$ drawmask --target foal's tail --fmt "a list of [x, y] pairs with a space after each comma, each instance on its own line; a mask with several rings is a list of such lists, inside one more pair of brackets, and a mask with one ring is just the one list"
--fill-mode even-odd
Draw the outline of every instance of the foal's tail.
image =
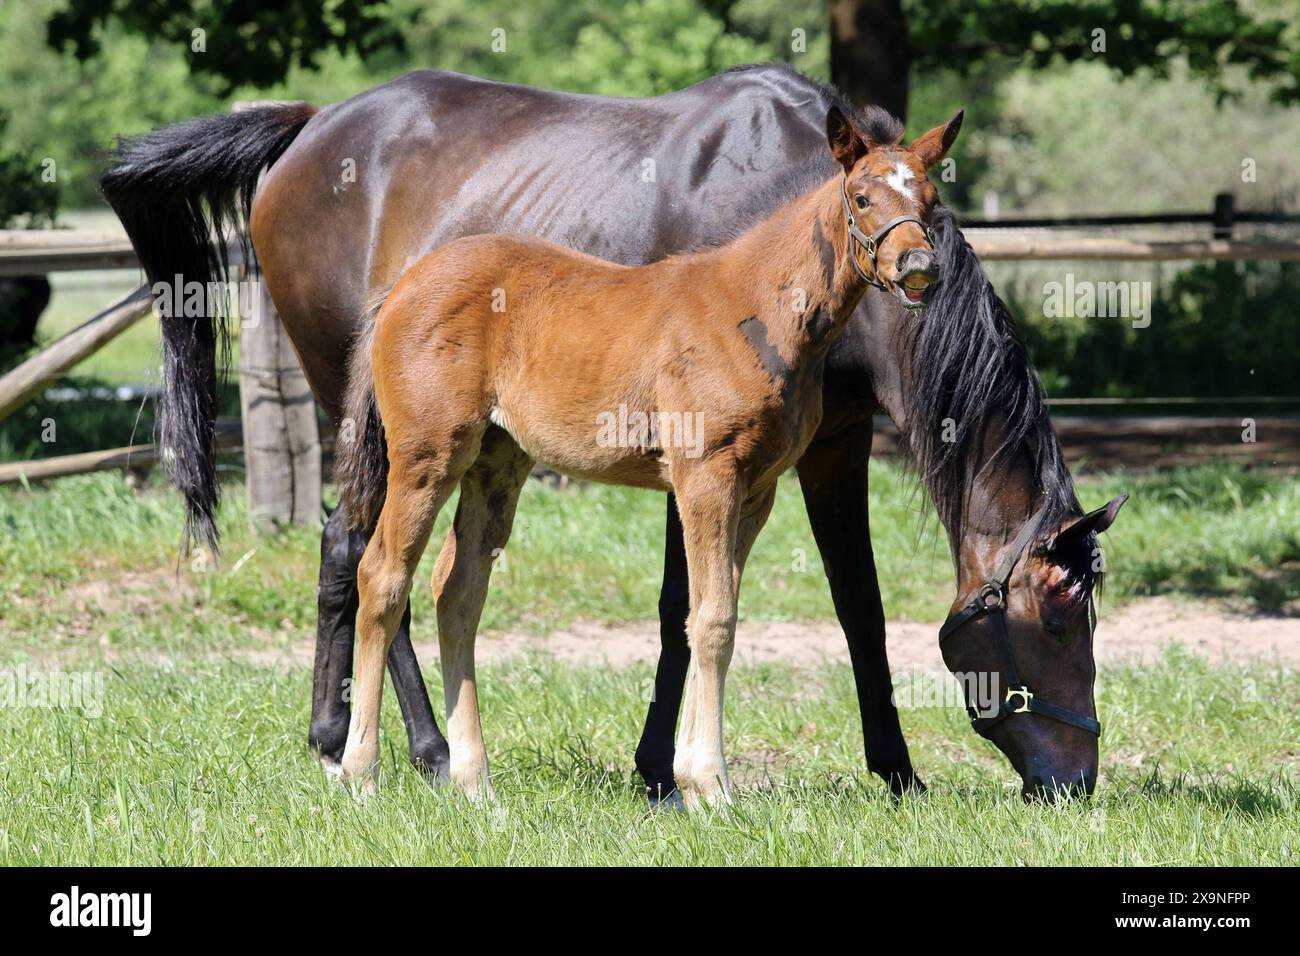
[[376, 401], [371, 351], [375, 327], [374, 319], [379, 307], [377, 303], [369, 311], [369, 318], [354, 343], [350, 354], [345, 413], [336, 442], [336, 474], [340, 487], [340, 498], [349, 526], [357, 530], [369, 531], [376, 526], [386, 495], [388, 465], [386, 436]]
[[[179, 283], [172, 300], [177, 302], [196, 281], [206, 291], [213, 282], [226, 282], [229, 272], [225, 241], [226, 226], [237, 227], [240, 214], [247, 218], [260, 172], [281, 156], [318, 109], [307, 103], [263, 107], [199, 118], [129, 139], [119, 139], [114, 164], [101, 176], [102, 191], [123, 224], [151, 285]], [[215, 513], [219, 495], [215, 464], [215, 424], [219, 386], [230, 360], [223, 295], [210, 296], [201, 316], [171, 316], [172, 309], [160, 309], [164, 359], [164, 382], [159, 429], [163, 458], [186, 501], [185, 542], [197, 539], [217, 548]]]

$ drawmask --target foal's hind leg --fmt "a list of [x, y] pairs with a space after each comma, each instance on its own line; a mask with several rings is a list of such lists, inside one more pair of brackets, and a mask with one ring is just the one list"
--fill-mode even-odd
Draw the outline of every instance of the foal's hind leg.
[[342, 763], [342, 778], [351, 785], [371, 792], [375, 788], [378, 757], [378, 722], [383, 687], [385, 659], [409, 597], [412, 578], [438, 513], [477, 453], [483, 425], [477, 425], [439, 443], [432, 440], [422, 448], [403, 447], [397, 452], [390, 451], [390, 465], [385, 502], [376, 528], [358, 568], [357, 654], [352, 717]]
[[493, 561], [509, 540], [519, 493], [530, 472], [532, 461], [503, 430], [492, 427], [484, 437], [479, 456], [461, 481], [461, 493], [453, 526], [445, 539], [433, 575], [451, 757], [450, 778], [472, 796], [493, 797], [479, 714], [474, 655], [476, 632], [487, 593]]

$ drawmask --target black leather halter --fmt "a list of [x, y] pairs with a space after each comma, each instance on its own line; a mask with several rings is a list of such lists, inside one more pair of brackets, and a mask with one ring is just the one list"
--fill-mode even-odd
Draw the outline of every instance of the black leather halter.
[[968, 704], [967, 710], [974, 730], [985, 738], [994, 726], [1014, 714], [1033, 713], [1100, 735], [1102, 726], [1097, 720], [1042, 700], [1021, 680], [1015, 660], [1006, 621], [1008, 582], [1016, 565], [1038, 530], [1043, 514], [1039, 510], [1022, 528], [995, 573], [966, 605], [948, 617], [940, 631], [940, 644], [973, 620], [985, 614], [990, 616], [1004, 660], [1007, 691], [997, 710], [992, 714], [984, 714]]
[[[878, 278], [878, 247], [893, 229], [906, 222], [913, 222], [919, 225], [930, 248], [934, 250], [934, 237], [930, 225], [915, 215], [903, 215], [891, 219], [869, 236], [862, 232], [855, 220], [847, 193], [847, 176], [842, 181], [842, 198], [846, 216], [849, 245], [850, 258], [860, 277], [869, 284], [880, 289], [888, 289], [887, 285]], [[872, 275], [868, 275], [859, 262], [854, 245], [855, 241], [865, 249], [871, 265]]]

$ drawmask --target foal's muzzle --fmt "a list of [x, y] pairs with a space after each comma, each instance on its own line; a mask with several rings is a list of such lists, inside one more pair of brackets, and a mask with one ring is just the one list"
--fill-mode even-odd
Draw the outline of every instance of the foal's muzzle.
[[894, 285], [905, 304], [910, 307], [916, 307], [923, 304], [939, 280], [940, 272], [938, 258], [932, 250], [921, 248], [911, 248], [904, 251], [899, 257], [896, 264], [897, 279]]

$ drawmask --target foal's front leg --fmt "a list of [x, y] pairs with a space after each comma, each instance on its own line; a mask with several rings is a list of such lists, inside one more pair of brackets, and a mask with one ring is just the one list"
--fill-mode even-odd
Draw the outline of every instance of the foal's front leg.
[[771, 507], [771, 493], [742, 518], [738, 488], [731, 476], [701, 474], [677, 490], [690, 577], [691, 609], [689, 632], [691, 655], [684, 706], [674, 762], [674, 776], [688, 807], [729, 800], [730, 794], [723, 744], [723, 703], [726, 673], [733, 653], [739, 581], [745, 558]]

